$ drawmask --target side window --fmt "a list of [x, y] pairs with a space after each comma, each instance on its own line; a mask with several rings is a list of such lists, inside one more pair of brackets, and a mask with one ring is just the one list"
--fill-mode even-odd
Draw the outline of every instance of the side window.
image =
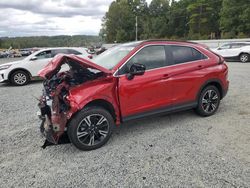
[[231, 48], [231, 45], [230, 44], [227, 44], [223, 45], [219, 48], [220, 50], [229, 49]]
[[207, 57], [203, 54], [197, 50], [193, 48], [190, 49], [192, 49], [193, 57], [193, 61], [205, 59], [207, 59]]
[[52, 57], [51, 50], [49, 50], [41, 52], [36, 55], [37, 59], [42, 59], [51, 58]]
[[244, 46], [250, 46], [250, 43], [246, 43], [242, 44], [242, 48]]
[[231, 48], [233, 49], [242, 47], [244, 45], [240, 43], [233, 43], [235, 44], [231, 44]]
[[202, 54], [202, 53], [191, 47], [181, 46], [171, 46], [170, 49], [171, 47], [173, 62], [172, 64], [179, 64], [194, 61], [205, 59], [206, 59], [206, 56]]
[[81, 55], [81, 53], [77, 51], [72, 49], [68, 49], [68, 54]]
[[68, 54], [68, 49], [56, 49], [52, 51], [52, 57], [53, 57], [60, 53], [64, 54]]
[[148, 70], [166, 66], [166, 59], [165, 50], [164, 46], [149, 46], [142, 49], [126, 63], [123, 67], [119, 72], [119, 74], [124, 74], [128, 72], [132, 64], [137, 63], [145, 65], [147, 71]]

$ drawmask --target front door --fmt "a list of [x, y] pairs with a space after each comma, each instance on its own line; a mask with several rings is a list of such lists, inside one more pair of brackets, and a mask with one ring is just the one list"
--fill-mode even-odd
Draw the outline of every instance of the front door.
[[29, 63], [29, 69], [32, 75], [33, 76], [37, 76], [39, 71], [45, 67], [52, 58], [51, 50], [45, 50], [47, 51], [43, 51], [34, 56], [36, 58], [34, 59], [30, 59], [28, 63]]
[[226, 44], [217, 49], [217, 53], [222, 56], [225, 57], [230, 57], [231, 56], [230, 51], [231, 45], [230, 44]]
[[[139, 115], [148, 112], [167, 107], [171, 104], [171, 84], [168, 79], [169, 73], [170, 75], [169, 69], [167, 66], [166, 55], [164, 46], [160, 45], [155, 45], [149, 46], [143, 48], [130, 59], [119, 71], [119, 97], [122, 117], [129, 117], [135, 115]], [[144, 64], [146, 68], [144, 75], [136, 76], [131, 80], [127, 79], [126, 75], [130, 67], [134, 63]]]

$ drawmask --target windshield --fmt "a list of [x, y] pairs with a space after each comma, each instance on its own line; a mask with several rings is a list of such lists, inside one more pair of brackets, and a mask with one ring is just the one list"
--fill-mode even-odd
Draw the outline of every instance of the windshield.
[[92, 61], [97, 64], [105, 68], [110, 70], [122, 60], [130, 51], [134, 49], [134, 46], [128, 46], [120, 45], [115, 47], [114, 47], [110, 49], [95, 57]]

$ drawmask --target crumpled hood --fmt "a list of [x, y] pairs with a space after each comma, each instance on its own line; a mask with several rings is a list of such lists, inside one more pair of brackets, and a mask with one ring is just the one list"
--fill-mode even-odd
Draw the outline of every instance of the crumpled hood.
[[98, 70], [107, 74], [111, 74], [111, 71], [92, 62], [87, 59], [79, 57], [75, 55], [72, 55], [58, 54], [41, 70], [38, 73], [39, 76], [43, 78], [50, 78], [59, 71], [61, 66], [64, 62], [68, 60], [72, 60], [77, 62], [82, 66], [85, 68], [90, 68]]

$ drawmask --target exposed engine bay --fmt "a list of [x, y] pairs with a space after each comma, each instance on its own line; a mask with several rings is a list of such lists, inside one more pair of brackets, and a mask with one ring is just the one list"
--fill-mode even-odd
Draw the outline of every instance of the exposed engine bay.
[[46, 141], [50, 143], [57, 144], [61, 135], [65, 132], [66, 126], [68, 120], [67, 113], [70, 109], [70, 103], [67, 98], [69, 94], [70, 89], [86, 82], [91, 81], [103, 76], [104, 73], [99, 71], [95, 69], [87, 68], [82, 65], [78, 62], [72, 59], [68, 58], [63, 58], [62, 62], [57, 66], [55, 70], [46, 75], [43, 83], [44, 89], [38, 105], [40, 109], [39, 117], [42, 121], [40, 128], [41, 133], [46, 137]]

